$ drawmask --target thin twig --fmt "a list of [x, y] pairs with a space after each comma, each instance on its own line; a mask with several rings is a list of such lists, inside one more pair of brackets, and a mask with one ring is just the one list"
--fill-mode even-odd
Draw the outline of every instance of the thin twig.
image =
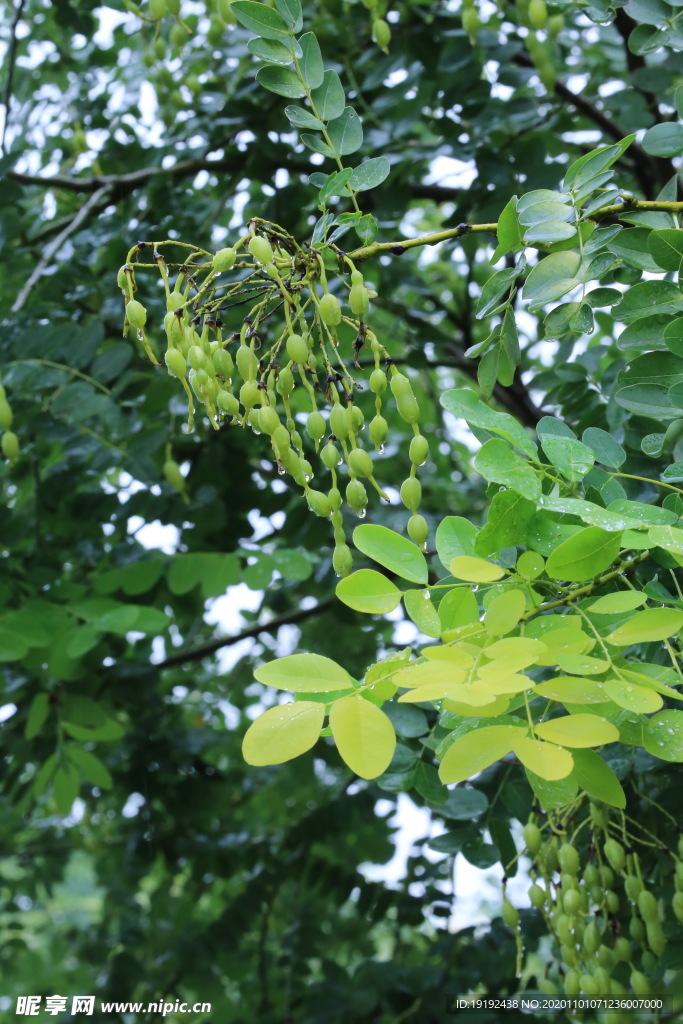
[[5, 114], [0, 143], [0, 152], [4, 155], [6, 151], [6, 136], [9, 122], [12, 97], [12, 90], [17, 48], [18, 43], [17, 34], [18, 25], [22, 17], [25, 0], [19, 0], [11, 30], [11, 38], [7, 58], [7, 74], [3, 99]]
[[109, 190], [109, 186], [105, 185], [95, 192], [70, 221], [69, 223], [51, 243], [46, 246], [42, 256], [16, 299], [11, 311], [15, 313], [19, 312], [24, 306], [32, 289], [48, 266], [52, 258], [58, 251], [63, 244], [84, 222], [88, 217], [97, 203], [104, 197]]

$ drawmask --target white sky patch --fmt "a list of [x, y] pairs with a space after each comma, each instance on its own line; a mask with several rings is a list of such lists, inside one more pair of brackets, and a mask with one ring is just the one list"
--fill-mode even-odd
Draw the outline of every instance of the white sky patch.
[[432, 162], [430, 166], [430, 172], [425, 184], [436, 184], [443, 187], [460, 188], [468, 188], [473, 183], [477, 176], [474, 161], [461, 161], [452, 157], [438, 156]]
[[147, 522], [140, 516], [133, 516], [128, 519], [127, 533], [131, 535], [144, 547], [152, 550], [157, 549], [168, 555], [175, 554], [179, 546], [180, 532], [177, 527], [170, 524], [163, 524], [158, 520]]

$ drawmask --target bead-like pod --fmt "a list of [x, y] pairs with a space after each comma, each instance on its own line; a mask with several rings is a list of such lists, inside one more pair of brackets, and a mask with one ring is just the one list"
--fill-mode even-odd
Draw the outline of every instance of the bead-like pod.
[[270, 242], [264, 236], [253, 235], [248, 244], [249, 251], [255, 260], [263, 265], [271, 263], [273, 259], [273, 251]]
[[186, 361], [181, 352], [176, 349], [170, 348], [165, 353], [164, 358], [169, 375], [178, 378], [184, 378], [187, 369]]
[[142, 329], [146, 323], [147, 317], [147, 313], [145, 307], [137, 300], [131, 298], [126, 305], [126, 316], [130, 325], [136, 329]]
[[323, 437], [326, 431], [326, 423], [323, 414], [318, 411], [312, 411], [308, 416], [306, 426], [307, 433], [311, 439], [317, 442]]
[[317, 515], [324, 518], [329, 518], [333, 511], [332, 506], [327, 494], [307, 487], [305, 496], [310, 509]]
[[287, 340], [286, 347], [287, 353], [290, 359], [299, 364], [306, 365], [309, 355], [309, 350], [306, 342], [300, 335], [290, 335]]
[[343, 577], [347, 576], [351, 573], [353, 566], [353, 561], [352, 554], [348, 545], [341, 543], [336, 545], [334, 549], [332, 562], [334, 571], [338, 576]]
[[216, 272], [222, 272], [230, 270], [233, 266], [236, 260], [236, 252], [234, 248], [227, 247], [218, 251], [213, 258], [213, 267]]
[[319, 307], [320, 317], [326, 325], [333, 327], [338, 325], [342, 319], [342, 311], [336, 296], [329, 293], [325, 293], [320, 300]]
[[372, 475], [373, 471], [373, 464], [372, 459], [369, 453], [363, 449], [359, 448], [355, 448], [349, 453], [348, 464], [350, 472], [357, 476], [368, 477]]
[[363, 484], [358, 479], [352, 479], [347, 486], [346, 491], [346, 500], [350, 507], [359, 514], [364, 512], [366, 506], [368, 501], [367, 492]]

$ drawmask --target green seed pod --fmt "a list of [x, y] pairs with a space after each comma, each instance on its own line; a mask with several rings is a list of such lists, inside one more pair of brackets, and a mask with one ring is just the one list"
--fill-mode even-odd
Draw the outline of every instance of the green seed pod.
[[609, 993], [610, 989], [610, 981], [609, 974], [605, 968], [600, 965], [592, 970], [592, 976], [597, 989], [597, 993]]
[[592, 974], [584, 973], [580, 975], [580, 986], [582, 991], [588, 996], [597, 995], [600, 991], [599, 985]]
[[601, 884], [596, 884], [589, 887], [589, 892], [590, 898], [593, 903], [597, 905], [601, 905], [602, 901], [603, 891]]
[[583, 947], [587, 954], [595, 954], [599, 947], [601, 942], [600, 932], [595, 922], [591, 921], [585, 928], [583, 938]]
[[348, 408], [348, 412], [350, 427], [356, 435], [361, 430], [364, 424], [364, 415], [361, 408], [355, 405], [350, 405]]
[[130, 325], [135, 329], [142, 329], [146, 323], [147, 315], [145, 307], [137, 300], [131, 299], [126, 305], [126, 316]]
[[397, 409], [403, 420], [411, 424], [416, 423], [419, 419], [419, 407], [417, 401], [413, 395], [408, 396], [403, 396], [397, 399]]
[[220, 16], [226, 24], [231, 24], [235, 23], [235, 17], [232, 11], [230, 0], [218, 0], [218, 12]]
[[241, 376], [244, 381], [254, 381], [256, 377], [257, 367], [257, 363], [256, 356], [248, 346], [242, 345], [237, 350], [235, 357], [237, 368]]
[[347, 544], [337, 544], [334, 549], [332, 562], [334, 571], [338, 576], [343, 577], [347, 576], [351, 573], [353, 566], [353, 560], [351, 552]]
[[390, 376], [390, 387], [395, 399], [397, 400], [402, 397], [412, 396], [413, 394], [411, 383], [408, 377], [398, 372]]
[[309, 436], [313, 441], [319, 441], [324, 435], [326, 431], [326, 423], [323, 414], [318, 411], [313, 411], [308, 415], [306, 429]]
[[555, 14], [549, 18], [546, 27], [550, 38], [555, 38], [561, 33], [565, 26], [565, 20], [563, 14]]
[[181, 0], [166, 0], [166, 5], [169, 13], [176, 16], [180, 14], [180, 4]]
[[163, 470], [163, 474], [166, 480], [178, 493], [182, 493], [185, 489], [185, 479], [181, 472], [178, 463], [171, 459], [164, 461]]
[[538, 826], [534, 823], [530, 821], [524, 826], [523, 833], [523, 837], [527, 850], [532, 857], [540, 850], [542, 843], [542, 833]]
[[281, 425], [277, 412], [272, 406], [263, 406], [259, 412], [259, 428], [261, 432], [270, 435]]
[[606, 840], [603, 849], [605, 856], [615, 871], [621, 872], [625, 869], [626, 863], [626, 856], [623, 846], [617, 841], [611, 838]]
[[674, 871], [674, 878], [676, 887], [679, 891], [683, 891], [683, 862], [680, 861], [676, 863]]
[[306, 490], [306, 499], [310, 509], [317, 515], [321, 517], [328, 518], [332, 514], [333, 508], [326, 493], [308, 488]]
[[127, 292], [128, 282], [128, 275], [124, 265], [119, 270], [117, 274], [117, 285], [124, 293]]
[[346, 539], [345, 532], [343, 528], [343, 518], [339, 512], [335, 510], [333, 513], [332, 520], [334, 524], [335, 519], [341, 525], [335, 525], [334, 534], [335, 545], [346, 544]]
[[577, 888], [577, 880], [575, 876], [563, 871], [560, 878], [560, 884], [563, 889]]
[[239, 415], [239, 403], [236, 397], [229, 391], [222, 391], [217, 394], [216, 402], [218, 409], [226, 415], [235, 416]]
[[362, 273], [355, 269], [351, 273], [351, 281], [352, 285], [363, 285], [364, 281]]
[[212, 355], [212, 359], [213, 365], [217, 373], [223, 377], [227, 378], [231, 378], [234, 368], [233, 360], [230, 354], [226, 349], [218, 348]]
[[412, 476], [405, 479], [400, 488], [400, 496], [404, 505], [409, 511], [416, 512], [420, 506], [422, 495], [422, 489], [420, 481], [415, 477]]
[[273, 251], [270, 243], [264, 236], [253, 235], [248, 244], [249, 251], [255, 260], [263, 265], [271, 263], [273, 259]]
[[387, 384], [387, 378], [385, 372], [378, 368], [376, 368], [371, 374], [369, 380], [369, 385], [372, 392], [376, 394], [381, 394], [386, 390]]
[[[561, 942], [569, 944], [574, 941], [574, 936], [570, 918], [565, 914], [560, 914], [555, 917], [555, 930]], [[538, 910], [542, 908], [543, 904], [539, 904]]]
[[563, 843], [558, 852], [558, 858], [562, 871], [567, 873], [572, 876], [578, 875], [580, 865], [578, 852], [570, 843]]
[[578, 996], [581, 989], [579, 972], [571, 967], [566, 973], [564, 979], [564, 989], [567, 996]]
[[649, 950], [643, 950], [641, 953], [641, 966], [644, 972], [652, 971], [657, 965], [657, 957]]
[[291, 334], [287, 340], [286, 347], [288, 356], [296, 363], [304, 365], [308, 362], [309, 351], [306, 341], [300, 336]]
[[557, 985], [548, 978], [541, 978], [538, 983], [538, 986], [541, 992], [550, 996], [558, 994], [559, 991]]
[[258, 403], [260, 396], [259, 387], [252, 381], [247, 381], [241, 386], [239, 394], [240, 401], [246, 410], [250, 409]]
[[[602, 943], [599, 947], [596, 954], [596, 959], [601, 967], [611, 970], [614, 966], [616, 959], [614, 951]], [[585, 938], [585, 931], [584, 933], [584, 940]]]
[[374, 19], [372, 26], [372, 36], [377, 45], [383, 50], [387, 50], [391, 39], [391, 30], [387, 22], [383, 19]]
[[216, 253], [213, 259], [213, 269], [217, 272], [222, 272], [230, 270], [233, 266], [236, 260], [236, 252], [234, 248], [227, 247], [220, 250]]
[[11, 408], [4, 394], [0, 398], [0, 426], [4, 430], [9, 430], [13, 421], [13, 416]]
[[427, 459], [429, 452], [429, 444], [426, 438], [422, 434], [417, 434], [412, 439], [410, 443], [409, 456], [412, 462], [416, 465], [422, 465]]
[[519, 912], [515, 906], [513, 905], [505, 898], [502, 905], [502, 917], [505, 924], [512, 929], [516, 929], [519, 922]]
[[185, 304], [185, 297], [180, 292], [174, 291], [171, 292], [166, 301], [167, 311], [174, 312]]
[[637, 944], [642, 945], [645, 939], [645, 927], [641, 919], [634, 915], [631, 919], [629, 927], [629, 933], [631, 937]]
[[312, 467], [309, 461], [303, 458], [300, 458], [300, 468], [307, 480], [313, 479], [314, 473]]
[[639, 896], [643, 889], [643, 884], [637, 876], [633, 875], [627, 875], [624, 880], [624, 888], [629, 899], [633, 902], [637, 902]]
[[363, 513], [367, 504], [368, 499], [366, 490], [363, 484], [358, 479], [352, 479], [347, 486], [346, 491], [346, 500], [350, 507], [359, 514]]
[[279, 450], [280, 462], [285, 471], [294, 476], [299, 473], [299, 457], [293, 449], [289, 448], [283, 448]]
[[531, 905], [540, 910], [545, 904], [546, 898], [546, 893], [544, 889], [535, 883], [530, 888], [528, 893]]
[[409, 536], [418, 546], [423, 547], [426, 545], [429, 531], [426, 519], [421, 515], [413, 514], [410, 518], [407, 525], [407, 531]]
[[276, 427], [271, 436], [271, 440], [278, 451], [283, 451], [287, 449], [290, 443], [290, 434], [286, 427], [281, 424]]
[[20, 452], [20, 448], [18, 436], [13, 431], [5, 431], [0, 441], [0, 445], [2, 452], [7, 460], [12, 464], [18, 457]]
[[547, 24], [548, 14], [545, 0], [530, 0], [528, 11], [528, 17], [532, 27], [538, 30], [543, 30]]
[[372, 459], [368, 452], [359, 448], [355, 448], [349, 453], [348, 464], [350, 472], [357, 476], [366, 477], [371, 476], [373, 472], [373, 464]]
[[661, 957], [666, 947], [666, 940], [658, 919], [657, 921], [646, 921], [646, 933], [648, 945], [656, 957]]
[[617, 960], [627, 962], [631, 960], [632, 950], [630, 941], [624, 936], [619, 936], [615, 941], [613, 951]]
[[369, 425], [369, 436], [376, 449], [382, 448], [388, 436], [388, 422], [380, 415], [376, 415], [371, 421]]
[[600, 879], [599, 871], [597, 867], [594, 863], [590, 862], [585, 868], [583, 874], [584, 880], [589, 887], [598, 883]]
[[330, 442], [321, 449], [321, 459], [325, 467], [329, 470], [336, 468], [339, 463], [339, 452], [333, 443]]
[[462, 27], [469, 37], [473, 45], [476, 41], [476, 34], [481, 25], [477, 11], [473, 8], [468, 8], [463, 11], [462, 18]]
[[339, 324], [342, 319], [342, 311], [336, 296], [326, 292], [320, 300], [319, 307], [320, 317], [326, 325], [333, 327]]
[[607, 830], [609, 823], [609, 816], [605, 806], [591, 802], [590, 807], [590, 811], [591, 819], [594, 825], [605, 830]]
[[294, 380], [292, 372], [289, 367], [284, 367], [279, 372], [276, 387], [277, 392], [284, 397], [289, 397], [294, 388]]
[[196, 370], [203, 369], [208, 371], [208, 359], [202, 348], [197, 345], [193, 345], [189, 350], [188, 355], [188, 361], [191, 367]]
[[340, 404], [336, 404], [332, 406], [329, 419], [331, 432], [341, 440], [345, 440], [348, 436], [349, 428], [346, 408]]
[[659, 909], [657, 900], [653, 894], [644, 888], [638, 897], [638, 907], [641, 915], [645, 922], [659, 920]]
[[335, 511], [339, 510], [341, 505], [342, 499], [341, 493], [338, 488], [334, 487], [328, 491], [328, 497], [332, 506]]
[[636, 970], [632, 970], [630, 977], [630, 982], [634, 995], [644, 996], [648, 995], [650, 991], [650, 986], [646, 975]]
[[675, 916], [679, 922], [683, 923], [683, 893], [679, 892], [675, 892], [672, 901], [672, 909]]
[[609, 912], [614, 915], [618, 914], [620, 907], [619, 895], [613, 890], [605, 890], [605, 901]]
[[351, 310], [355, 316], [362, 316], [369, 308], [369, 295], [367, 289], [361, 284], [357, 285], [353, 284], [350, 290], [348, 299]]
[[605, 888], [609, 888], [613, 886], [615, 877], [613, 871], [606, 865], [601, 865], [600, 870], [600, 876], [602, 884]]
[[575, 889], [570, 889], [564, 893], [562, 901], [564, 909], [568, 914], [573, 915], [577, 914], [581, 911], [582, 905], [582, 901], [581, 894]]
[[169, 348], [165, 353], [164, 358], [169, 374], [174, 377], [179, 378], [184, 378], [187, 369], [185, 357], [176, 349]]

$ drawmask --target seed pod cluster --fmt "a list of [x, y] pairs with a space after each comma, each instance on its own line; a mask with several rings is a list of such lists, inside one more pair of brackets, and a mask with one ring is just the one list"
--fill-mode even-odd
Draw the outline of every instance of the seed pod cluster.
[[[331, 520], [335, 542], [333, 565], [339, 576], [351, 571], [351, 559], [344, 528], [344, 506], [363, 518], [372, 491], [389, 500], [376, 478], [377, 456], [382, 454], [389, 434], [386, 402], [413, 431], [409, 452], [411, 469], [400, 490], [402, 503], [409, 512], [408, 533], [416, 544], [426, 546], [428, 525], [419, 511], [423, 491], [416, 472], [429, 456], [429, 445], [419, 428], [420, 410], [408, 375], [399, 371], [365, 320], [375, 293], [349, 258], [340, 253], [341, 279], [331, 290], [320, 253], [299, 246], [281, 227], [253, 221], [249, 233], [214, 253], [177, 242], [137, 243], [116, 278], [124, 297], [126, 330], [135, 332], [153, 363], [157, 361], [147, 334], [149, 315], [139, 296], [136, 275], [142, 268], [157, 267], [165, 289], [167, 310], [163, 323], [166, 340], [163, 363], [168, 374], [181, 383], [188, 401], [188, 430], [192, 428], [196, 405], [201, 405], [212, 427], [245, 425], [268, 440], [278, 473], [292, 478], [314, 514]], [[352, 376], [362, 349], [372, 355], [368, 384]], [[358, 398], [367, 385], [374, 398], [374, 414], [367, 424]], [[166, 246], [181, 245], [191, 253], [180, 263], [167, 263]], [[346, 352], [341, 328], [355, 331], [354, 344]], [[143, 253], [151, 248], [154, 262], [143, 262]], [[241, 321], [236, 322], [233, 307], [240, 307]]]
[[13, 414], [6, 393], [4, 386], [0, 383], [0, 429], [2, 433], [0, 437], [0, 448], [3, 455], [11, 464], [15, 462], [19, 455], [20, 449], [18, 436], [10, 429], [13, 422]]

